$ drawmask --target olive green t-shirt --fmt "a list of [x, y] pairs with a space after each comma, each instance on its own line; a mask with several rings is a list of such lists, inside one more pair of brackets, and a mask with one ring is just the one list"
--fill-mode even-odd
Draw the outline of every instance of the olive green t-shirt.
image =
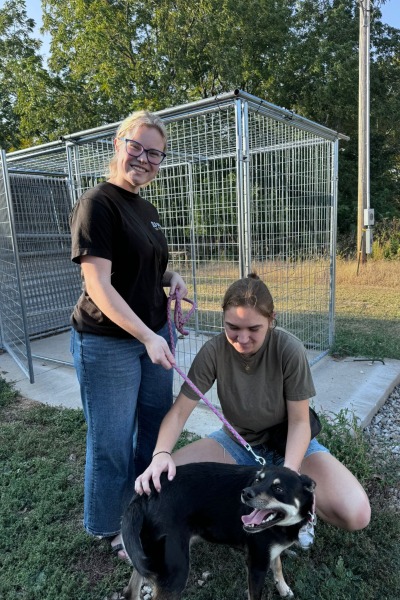
[[[261, 348], [251, 358], [245, 358], [228, 342], [224, 332], [206, 342], [196, 356], [187, 376], [204, 395], [216, 380], [218, 396], [224, 417], [249, 444], [257, 445], [268, 441], [268, 428], [284, 421], [287, 417], [286, 401], [298, 401], [308, 399], [316, 394], [304, 346], [297, 337], [281, 328], [276, 328], [269, 331]], [[198, 396], [185, 381], [181, 388], [181, 392], [190, 399], [199, 400]], [[229, 430], [224, 426], [226, 433], [233, 437]]]

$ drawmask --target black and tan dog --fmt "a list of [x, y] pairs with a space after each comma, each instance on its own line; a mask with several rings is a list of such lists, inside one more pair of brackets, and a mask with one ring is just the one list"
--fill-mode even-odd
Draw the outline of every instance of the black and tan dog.
[[218, 543], [245, 549], [248, 577], [248, 600], [260, 600], [267, 570], [271, 566], [279, 595], [290, 598], [293, 594], [283, 577], [280, 554], [297, 540], [299, 529], [305, 524], [312, 509], [315, 483], [308, 476], [300, 475], [284, 467], [272, 467], [260, 468], [214, 463], [196, 463], [177, 467], [176, 477], [170, 483], [163, 474], [161, 481], [162, 487], [160, 494], [154, 491], [148, 496], [134, 496], [122, 519], [122, 536], [126, 551], [135, 569], [124, 595], [127, 600], [139, 600], [141, 585], [144, 578], [154, 585], [153, 600], [178, 600], [185, 587], [189, 572], [189, 547], [192, 539], [198, 537], [213, 543]]

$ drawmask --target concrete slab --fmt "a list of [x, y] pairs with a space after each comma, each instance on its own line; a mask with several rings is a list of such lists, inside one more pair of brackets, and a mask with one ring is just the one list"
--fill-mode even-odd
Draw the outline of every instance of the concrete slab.
[[54, 406], [61, 406], [69, 408], [81, 408], [79, 387], [75, 372], [72, 366], [64, 366], [40, 360], [34, 359], [34, 367], [35, 381], [32, 385], [8, 353], [5, 353], [0, 356], [0, 376], [7, 381], [14, 384], [15, 387], [22, 396], [35, 401]]
[[[343, 409], [348, 409], [349, 413], [357, 416], [362, 427], [366, 427], [385, 401], [395, 386], [400, 383], [400, 361], [391, 359], [380, 362], [363, 361], [351, 358], [340, 360], [327, 356], [311, 367], [317, 394], [312, 400], [317, 411], [322, 411], [328, 414], [336, 414]], [[8, 353], [0, 354], [0, 376], [13, 383], [21, 395], [29, 399], [50, 405], [77, 408], [81, 408], [79, 388], [74, 369], [71, 365], [71, 357], [69, 349], [69, 332], [33, 341], [31, 345], [34, 358], [35, 383], [31, 384]], [[187, 423], [186, 429], [201, 436], [206, 435], [220, 426], [220, 420], [204, 403], [200, 403], [198, 408], [192, 414]], [[211, 399], [216, 403], [214, 399], [207, 395]]]
[[360, 426], [365, 427], [369, 424], [373, 417], [391, 393], [394, 387], [400, 383], [400, 361], [392, 359], [385, 359], [384, 363], [375, 361], [348, 358], [341, 360], [336, 360], [330, 356], [326, 356], [311, 369], [317, 394], [312, 400], [317, 411], [328, 413], [338, 414], [342, 409], [347, 409], [358, 417]]

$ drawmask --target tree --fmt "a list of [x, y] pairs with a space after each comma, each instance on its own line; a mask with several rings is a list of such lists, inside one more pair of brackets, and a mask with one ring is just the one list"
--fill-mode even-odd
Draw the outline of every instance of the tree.
[[371, 121], [370, 125], [371, 147], [371, 204], [375, 209], [376, 216], [379, 220], [400, 215], [400, 123], [397, 117], [400, 113], [400, 30], [382, 24], [379, 19], [380, 13], [376, 11], [373, 28], [372, 46], [373, 52], [371, 68]]
[[[32, 39], [33, 21], [26, 18], [24, 0], [9, 0], [0, 15], [0, 40], [4, 69], [0, 77], [3, 129], [7, 147], [55, 139], [61, 135], [118, 121], [137, 108], [161, 109], [240, 88], [350, 136], [350, 141], [341, 143], [339, 189], [339, 226], [344, 231], [356, 224], [357, 200], [358, 43], [359, 24], [357, 0], [200, 0], [194, 3], [183, 0], [45, 0], [43, 21], [44, 30], [51, 35], [50, 56], [45, 68], [39, 53], [39, 41]], [[400, 93], [400, 32], [381, 24], [379, 8], [375, 7], [371, 21], [372, 60], [371, 65], [371, 205], [375, 207], [377, 218], [400, 213], [398, 186], [400, 122], [393, 116], [399, 114]]]
[[290, 30], [290, 20], [295, 0], [249, 0], [245, 2], [230, 0], [203, 0], [193, 3], [182, 0], [48, 0], [45, 5], [43, 28], [52, 35], [50, 66], [54, 72], [67, 79], [71, 90], [79, 81], [88, 96], [102, 100], [103, 113], [98, 120], [120, 118], [136, 107], [163, 108], [239, 87], [249, 91], [271, 88], [282, 65], [285, 47]]
[[277, 76], [284, 60], [285, 50], [290, 34], [291, 17], [294, 2], [286, 0], [249, 0], [245, 2], [234, 0], [203, 0], [197, 3], [189, 3], [184, 0], [162, 0], [154, 13], [154, 33], [156, 37], [155, 46], [158, 51], [156, 56], [162, 60], [160, 75], [162, 86], [181, 101], [208, 97], [237, 88], [253, 93], [267, 95], [272, 87], [277, 84]]
[[[357, 223], [358, 155], [358, 61], [359, 21], [358, 4], [353, 0], [305, 0], [298, 4], [295, 16], [296, 43], [290, 47], [287, 68], [283, 74], [281, 93], [287, 94], [286, 103], [297, 112], [336, 131], [350, 135], [350, 142], [341, 142], [339, 189], [339, 229], [344, 232], [355, 228]], [[398, 170], [400, 123], [392, 117], [398, 113], [400, 100], [399, 74], [400, 32], [381, 23], [379, 9], [375, 8], [371, 20], [371, 43], [372, 51], [370, 72], [371, 86], [371, 206], [375, 206], [377, 219], [395, 214], [400, 210], [398, 184], [396, 180]], [[285, 102], [281, 95], [277, 102]]]
[[33, 37], [35, 22], [27, 17], [25, 0], [7, 0], [0, 12], [0, 57], [1, 62], [0, 79], [0, 120], [1, 124], [0, 139], [0, 147], [6, 150], [19, 147], [24, 144], [23, 134], [21, 130], [21, 100], [30, 81], [32, 72], [38, 73], [42, 72], [42, 59], [39, 53], [41, 42]]

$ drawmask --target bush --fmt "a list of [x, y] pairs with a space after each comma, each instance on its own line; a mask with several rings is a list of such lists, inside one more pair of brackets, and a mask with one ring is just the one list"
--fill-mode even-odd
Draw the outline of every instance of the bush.
[[334, 456], [341, 462], [346, 465], [357, 478], [363, 484], [371, 478], [374, 468], [368, 443], [359, 424], [359, 420], [356, 415], [347, 409], [342, 409], [336, 414], [331, 413], [329, 414], [322, 413], [319, 415], [322, 423], [322, 430], [318, 437], [319, 442], [327, 446]]
[[376, 224], [373, 234], [373, 245], [372, 260], [380, 260], [384, 259], [389, 260], [400, 260], [400, 218], [393, 217], [392, 219], [384, 219]]
[[[394, 217], [390, 219], [386, 218], [376, 223], [373, 231], [372, 260], [400, 260], [400, 218]], [[337, 240], [337, 256], [344, 259], [358, 259], [357, 238], [357, 233], [354, 231], [338, 234]]]

